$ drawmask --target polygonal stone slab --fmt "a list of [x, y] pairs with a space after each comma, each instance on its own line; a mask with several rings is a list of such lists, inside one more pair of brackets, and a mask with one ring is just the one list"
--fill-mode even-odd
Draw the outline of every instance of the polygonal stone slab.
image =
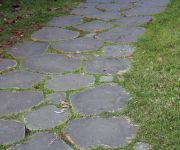
[[128, 143], [128, 139], [132, 138], [136, 132], [137, 128], [137, 127], [130, 124], [129, 124], [127, 120], [123, 118], [111, 118], [107, 119], [103, 118], [83, 118], [85, 119], [80, 119], [72, 121], [68, 125], [64, 130], [64, 131], [75, 143], [80, 149], [87, 149], [96, 145], [106, 146], [112, 148], [114, 148], [127, 145]]
[[42, 93], [41, 92], [31, 91], [23, 91], [19, 92], [7, 91], [0, 91], [0, 116], [5, 115], [12, 115], [10, 114], [21, 112], [32, 107], [33, 106], [38, 104], [44, 98]]
[[115, 28], [109, 31], [99, 34], [98, 37], [99, 38], [105, 41], [116, 42], [135, 42], [139, 39], [137, 38], [144, 33], [144, 28], [130, 28], [125, 27], [121, 28]]
[[15, 46], [8, 51], [6, 51], [15, 57], [24, 58], [24, 57], [28, 57], [41, 54], [45, 52], [46, 50], [47, 52], [48, 47], [48, 43], [38, 42], [27, 41], [25, 42], [16, 44]]
[[79, 15], [84, 16], [90, 15], [98, 13], [99, 13], [101, 12], [96, 9], [97, 8], [89, 7], [79, 7], [81, 8], [76, 8], [71, 11], [71, 14]]
[[47, 55], [42, 55], [31, 57], [28, 58], [23, 61], [22, 64], [23, 67], [29, 69], [39, 72], [44, 73], [63, 73], [63, 72], [75, 70], [79, 68], [80, 66], [80, 60], [73, 58], [68, 58], [61, 55], [53, 54], [45, 54]]
[[89, 37], [84, 37], [82, 38], [78, 38], [73, 40], [69, 40], [62, 43], [58, 42], [57, 42], [53, 44], [53, 48], [60, 51], [71, 52], [75, 53], [86, 52], [95, 51], [104, 44], [103, 43], [103, 42], [99, 40]]
[[75, 90], [80, 88], [89, 86], [91, 84], [95, 81], [94, 77], [89, 75], [75, 74], [66, 74], [68, 75], [57, 76], [55, 77], [51, 80], [46, 81], [45, 86], [50, 89], [57, 90], [55, 91], [60, 91]]
[[40, 133], [36, 133], [36, 134], [32, 136], [32, 138], [25, 143], [20, 145], [18, 145], [12, 148], [9, 149], [12, 150], [72, 150], [71, 148], [60, 139], [59, 139], [52, 134], [53, 133], [46, 132], [42, 132]]
[[50, 26], [55, 26], [60, 27], [71, 26], [77, 24], [82, 23], [82, 18], [78, 16], [69, 15], [69, 16], [56, 17], [51, 20], [48, 24]]
[[92, 88], [87, 89], [82, 91], [78, 93], [73, 94], [70, 99], [72, 104], [75, 111], [79, 113], [79, 112], [85, 114], [89, 115], [98, 114], [104, 112], [111, 112], [119, 110], [127, 105], [129, 98], [128, 94], [124, 92], [124, 91], [121, 87], [113, 85], [108, 84], [105, 84]]
[[141, 7], [163, 7], [167, 5], [170, 1], [171, 0], [157, 0], [159, 1], [155, 0], [150, 0], [152, 1], [142, 1], [140, 4]]
[[134, 49], [132, 46], [128, 45], [110, 45], [103, 48], [103, 50], [104, 54], [103, 52], [103, 56], [108, 57], [116, 57], [129, 56], [133, 53]]
[[71, 39], [75, 38], [79, 36], [79, 32], [72, 31], [64, 29], [61, 29], [57, 27], [43, 27], [43, 28], [36, 32], [32, 34], [32, 39], [36, 41], [59, 41]]
[[13, 121], [4, 120], [0, 120], [0, 144], [8, 144], [19, 141], [20, 140], [24, 138], [25, 134], [25, 126], [21, 123]]
[[28, 129], [33, 130], [41, 130], [46, 129], [53, 128], [58, 125], [64, 122], [68, 117], [68, 112], [66, 110], [57, 108], [55, 106], [51, 105], [47, 106], [46, 106], [32, 112], [28, 113], [26, 117], [27, 125], [26, 125]]
[[112, 3], [114, 1], [112, 0], [86, 0], [86, 3]]
[[18, 64], [14, 61], [9, 59], [6, 59], [0, 58], [0, 71], [6, 70], [16, 66]]
[[135, 16], [133, 17], [126, 17], [122, 18], [119, 20], [114, 21], [115, 24], [123, 25], [128, 26], [137, 26], [141, 25], [146, 24], [152, 19], [152, 16]]
[[64, 103], [66, 98], [66, 94], [64, 93], [54, 93], [50, 94], [47, 96], [48, 100], [54, 104], [57, 104]]
[[129, 5], [128, 4], [124, 4], [110, 3], [103, 3], [105, 4], [100, 4], [96, 6], [96, 8], [103, 9], [110, 11], [117, 10], [117, 11], [121, 9], [128, 9], [129, 7]]
[[85, 70], [88, 72], [92, 73], [107, 74], [117, 74], [117, 73], [126, 71], [129, 67], [129, 63], [127, 59], [120, 59], [122, 60], [108, 58], [100, 57], [96, 58], [97, 59], [87, 61], [84, 66], [85, 66]]
[[0, 89], [15, 88], [25, 88], [23, 89], [31, 88], [41, 80], [41, 76], [39, 74], [26, 71], [12, 71], [14, 72], [9, 72], [5, 74], [0, 75]]
[[77, 27], [77, 29], [86, 31], [93, 32], [102, 31], [107, 29], [112, 28], [112, 24], [103, 22], [101, 21], [94, 21], [92, 22], [80, 25], [75, 26], [76, 29]]
[[139, 142], [137, 143], [136, 144], [134, 148], [134, 150], [149, 150], [150, 146], [148, 144]]

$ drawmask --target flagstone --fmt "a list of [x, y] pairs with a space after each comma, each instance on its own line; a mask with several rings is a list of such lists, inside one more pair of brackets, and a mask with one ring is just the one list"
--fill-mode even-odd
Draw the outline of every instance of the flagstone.
[[7, 70], [16, 66], [18, 64], [13, 60], [8, 59], [0, 58], [0, 71], [2, 71]]

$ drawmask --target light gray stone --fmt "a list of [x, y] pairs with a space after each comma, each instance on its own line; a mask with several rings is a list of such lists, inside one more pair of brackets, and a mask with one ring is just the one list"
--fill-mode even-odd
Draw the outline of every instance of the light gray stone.
[[26, 42], [16, 44], [14, 47], [13, 47], [8, 51], [6, 51], [15, 57], [21, 58], [28, 57], [36, 55], [39, 55], [47, 51], [48, 47], [48, 43], [38, 42], [28, 41], [24, 41]]
[[13, 72], [9, 72], [5, 74], [0, 75], [0, 89], [15, 88], [25, 88], [23, 89], [31, 88], [40, 81], [42, 77], [39, 74], [26, 71], [11, 71]]
[[89, 86], [90, 84], [94, 83], [95, 80], [93, 76], [80, 74], [66, 74], [68, 75], [63, 75], [54, 77], [52, 80], [50, 80], [46, 81], [45, 86], [50, 89], [56, 90], [57, 91], [61, 91], [74, 90]]
[[80, 65], [80, 60], [73, 58], [68, 58], [61, 55], [53, 54], [45, 54], [47, 55], [42, 55], [30, 57], [24, 60], [23, 59], [22, 66], [25, 68], [36, 71], [36, 72], [47, 73], [62, 73], [67, 71], [71, 71], [74, 70], [79, 69]]
[[157, 0], [159, 1], [155, 0], [150, 0], [152, 1], [141, 1], [141, 3], [139, 5], [142, 7], [163, 7], [167, 5], [170, 1], [171, 0]]
[[88, 23], [75, 26], [76, 29], [77, 27], [77, 29], [86, 31], [93, 32], [102, 31], [113, 27], [112, 24], [103, 22], [101, 21], [94, 21], [89, 23]]
[[99, 34], [98, 37], [99, 38], [105, 41], [116, 42], [136, 42], [138, 40], [139, 36], [143, 34], [144, 32], [144, 28], [137, 27], [135, 28], [136, 27], [132, 28], [125, 27], [121, 28], [115, 28], [109, 31]]
[[21, 123], [15, 121], [1, 120], [0, 121], [0, 144], [8, 144], [16, 142], [24, 138], [25, 134], [25, 126]]
[[109, 82], [113, 81], [113, 76], [101, 76], [100, 78], [100, 82]]
[[103, 56], [108, 57], [121, 57], [128, 56], [132, 55], [132, 54], [134, 50], [134, 48], [132, 46], [128, 45], [110, 45], [103, 48], [103, 50], [104, 54], [103, 52]]
[[31, 130], [40, 130], [53, 128], [58, 125], [62, 124], [68, 117], [68, 113], [67, 110], [63, 109], [56, 108], [55, 106], [51, 105], [47, 106], [45, 106], [39, 109], [28, 113], [26, 117], [26, 127]]
[[134, 148], [134, 150], [149, 150], [150, 146], [148, 144], [139, 142], [137, 143], [136, 144]]
[[62, 27], [71, 26], [77, 24], [82, 23], [82, 18], [78, 16], [68, 15], [69, 16], [56, 17], [51, 20], [48, 24], [49, 26], [53, 26]]
[[47, 96], [48, 100], [54, 104], [59, 104], [64, 103], [66, 98], [66, 94], [64, 93], [54, 93], [50, 94]]
[[0, 116], [5, 115], [12, 115], [12, 114], [25, 111], [27, 109], [31, 108], [33, 106], [38, 104], [44, 98], [42, 93], [41, 92], [31, 91], [23, 91], [19, 92], [7, 91], [0, 91]]
[[121, 109], [127, 105], [129, 98], [128, 94], [124, 92], [124, 91], [121, 87], [109, 84], [105, 84], [92, 88], [87, 89], [82, 91], [78, 93], [73, 94], [70, 99], [74, 109], [76, 112], [85, 114], [89, 115], [98, 114], [104, 112], [110, 112], [117, 111]]
[[0, 58], [0, 71], [2, 71], [7, 70], [16, 66], [18, 64], [14, 61], [9, 59], [6, 59]]
[[88, 16], [94, 14], [100, 13], [101, 12], [96, 9], [97, 8], [90, 7], [78, 7], [80, 8], [76, 8], [71, 11], [71, 14], [83, 16]]
[[81, 38], [78, 38], [73, 40], [69, 40], [61, 43], [62, 42], [57, 42], [53, 44], [53, 48], [59, 51], [69, 52], [74, 53], [86, 52], [95, 51], [103, 45], [103, 42], [99, 40], [89, 37], [85, 37]]
[[72, 150], [71, 148], [60, 139], [59, 139], [51, 133], [47, 132], [39, 132], [41, 133], [36, 133], [36, 134], [32, 136], [32, 138], [25, 143], [23, 144], [17, 145], [14, 147], [10, 148], [10, 150]]
[[99, 57], [98, 58], [91, 60], [87, 61], [84, 66], [85, 66], [85, 70], [90, 73], [108, 74], [117, 74], [117, 73], [126, 71], [129, 67], [129, 63], [127, 59], [121, 59], [121, 60], [109, 58]]
[[34, 41], [47, 41], [51, 42], [52, 41], [60, 41], [64, 40], [73, 39], [79, 36], [79, 32], [72, 31], [64, 29], [61, 29], [57, 27], [43, 27], [43, 28], [36, 32], [31, 35], [33, 36], [31, 36]]
[[128, 139], [132, 138], [135, 133], [136, 133], [137, 127], [133, 126], [134, 125], [129, 124], [127, 120], [123, 118], [111, 118], [107, 119], [99, 118], [84, 118], [82, 119], [75, 120], [71, 122], [70, 122], [66, 128], [65, 127], [64, 131], [75, 143], [80, 149], [88, 149], [96, 145], [106, 146], [107, 147], [114, 148], [124, 146], [128, 144]]
[[100, 4], [96, 6], [96, 8], [103, 9], [109, 11], [114, 11], [114, 10], [118, 11], [122, 9], [128, 9], [129, 7], [129, 5], [125, 3], [125, 4], [110, 3], [109, 3], [103, 3], [105, 4]]

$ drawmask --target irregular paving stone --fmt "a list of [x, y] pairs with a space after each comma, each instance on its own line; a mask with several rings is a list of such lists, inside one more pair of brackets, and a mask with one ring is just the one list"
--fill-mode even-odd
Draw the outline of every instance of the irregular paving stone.
[[84, 37], [82, 38], [78, 38], [73, 40], [69, 40], [61, 43], [59, 42], [57, 42], [53, 44], [53, 48], [60, 51], [71, 52], [75, 53], [86, 52], [95, 51], [104, 44], [103, 43], [103, 42], [99, 40], [89, 37]]
[[38, 104], [44, 98], [42, 93], [41, 92], [31, 91], [23, 91], [19, 92], [7, 91], [0, 91], [0, 116], [5, 115], [12, 115], [10, 114], [21, 112], [25, 110], [26, 109], [28, 109], [33, 106]]
[[116, 111], [126, 106], [128, 102], [129, 98], [128, 94], [124, 92], [122, 88], [121, 87], [109, 84], [105, 84], [92, 88], [87, 89], [82, 91], [78, 93], [73, 94], [70, 99], [72, 103], [74, 110], [79, 113], [79, 112], [85, 114], [89, 115], [98, 114], [104, 112], [111, 112]]
[[129, 63], [127, 59], [120, 59], [122, 60], [108, 58], [100, 57], [96, 58], [97, 59], [87, 61], [84, 66], [85, 66], [85, 70], [88, 72], [92, 73], [107, 74], [116, 74], [120, 72], [121, 70], [121, 72], [126, 71], [129, 67]]
[[97, 54], [84, 54], [80, 53], [82, 54], [78, 53], [69, 53], [65, 55], [70, 58], [75, 58], [81, 60], [82, 59], [87, 60], [92, 59], [98, 56]]
[[69, 16], [56, 17], [51, 20], [48, 24], [48, 25], [53, 26], [61, 27], [70, 26], [77, 24], [82, 23], [82, 18], [78, 16], [69, 15]]
[[171, 0], [157, 0], [159, 1], [155, 0], [150, 0], [152, 1], [141, 1], [140, 6], [145, 7], [163, 7], [167, 5], [170, 1]]
[[90, 8], [95, 8], [96, 5], [98, 5], [98, 3], [82, 3], [78, 6], [81, 8], [87, 8], [92, 7]]
[[48, 43], [38, 42], [27, 41], [25, 42], [16, 44], [16, 45], [7, 52], [9, 53], [15, 57], [23, 58], [26, 57], [37, 55], [41, 54], [47, 51], [48, 47]]
[[109, 3], [108, 4], [106, 3], [104, 4], [100, 4], [96, 6], [96, 8], [103, 9], [110, 11], [115, 10], [117, 11], [121, 9], [125, 9], [129, 8], [129, 5], [127, 4], [123, 4]]
[[21, 123], [13, 121], [4, 120], [0, 120], [0, 144], [8, 144], [19, 141], [20, 140], [24, 138], [25, 134], [25, 126]]
[[46, 106], [32, 112], [28, 113], [26, 117], [27, 125], [26, 125], [28, 129], [33, 130], [41, 130], [46, 129], [53, 128], [58, 125], [64, 122], [68, 117], [68, 112], [66, 110], [57, 108], [55, 106], [51, 105], [47, 106]]
[[150, 16], [135, 16], [133, 17], [126, 17], [122, 18], [119, 20], [114, 21], [115, 24], [123, 25], [130, 26], [137, 26], [141, 25], [146, 24], [154, 17]]
[[14, 61], [9, 59], [6, 59], [0, 58], [0, 71], [6, 70], [16, 66], [18, 64]]
[[41, 80], [41, 76], [39, 74], [33, 73], [26, 71], [12, 71], [14, 72], [9, 72], [5, 74], [0, 75], [0, 87], [1, 89], [14, 88], [25, 88], [23, 89], [31, 88]]
[[138, 142], [138, 144], [137, 142], [134, 148], [134, 150], [148, 150], [149, 149], [149, 145], [145, 143]]
[[76, 29], [77, 27], [77, 29], [91, 32], [95, 32], [105, 30], [111, 28], [112, 28], [112, 24], [103, 22], [101, 21], [94, 21], [92, 22], [80, 25], [75, 26]]
[[100, 78], [100, 82], [109, 82], [113, 81], [113, 76], [101, 76]]
[[95, 8], [91, 7], [79, 7], [81, 8], [76, 8], [71, 11], [71, 14], [85, 16], [94, 14], [99, 13], [101, 12], [99, 11]]
[[114, 1], [112, 0], [86, 0], [86, 3], [112, 3]]
[[79, 36], [79, 32], [72, 31], [64, 29], [61, 29], [57, 27], [43, 27], [43, 28], [33, 34], [32, 35], [32, 39], [36, 41], [59, 41], [71, 39], [75, 38]]
[[133, 53], [134, 49], [132, 46], [128, 45], [110, 45], [103, 48], [103, 50], [104, 54], [103, 52], [103, 56], [108, 57], [116, 57], [129, 56]]
[[127, 137], [128, 138], [132, 138], [132, 136], [136, 133], [137, 127], [133, 126], [134, 125], [129, 124], [127, 120], [123, 118], [111, 118], [107, 119], [103, 118], [84, 118], [82, 119], [75, 120], [71, 122], [70, 122], [66, 128], [64, 130], [67, 134], [75, 143], [79, 148], [83, 149], [87, 149], [96, 145], [100, 145], [109, 147], [113, 148], [127, 145], [128, 143]]
[[68, 75], [63, 75], [54, 77], [52, 80], [50, 80], [46, 81], [45, 86], [50, 89], [52, 89], [58, 91], [77, 90], [75, 89], [77, 89], [88, 86], [94, 82], [95, 81], [94, 77], [89, 75], [75, 74], [66, 74]]
[[139, 36], [143, 34], [144, 32], [144, 28], [137, 27], [135, 28], [136, 27], [132, 28], [124, 27], [122, 28], [115, 28], [109, 31], [99, 34], [98, 38], [99, 38], [106, 41], [115, 42], [136, 42]]
[[63, 72], [75, 70], [79, 68], [80, 66], [80, 60], [73, 58], [68, 58], [61, 55], [53, 54], [45, 54], [47, 55], [42, 55], [30, 57], [26, 59], [22, 62], [22, 66], [25, 68], [33, 70], [38, 72], [45, 73], [63, 73]]
[[48, 100], [54, 104], [57, 104], [64, 103], [66, 98], [66, 94], [64, 93], [54, 93], [50, 94], [47, 96]]
[[42, 133], [37, 133], [34, 135], [33, 135], [31, 139], [25, 143], [20, 145], [16, 145], [16, 146], [10, 149], [11, 150], [72, 150], [71, 148], [60, 139], [59, 139], [52, 134], [53, 133], [45, 132], [40, 132]]

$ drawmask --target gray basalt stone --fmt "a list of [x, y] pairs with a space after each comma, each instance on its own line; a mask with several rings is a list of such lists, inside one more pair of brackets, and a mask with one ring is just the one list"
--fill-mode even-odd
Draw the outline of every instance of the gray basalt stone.
[[77, 27], [77, 29], [86, 31], [93, 32], [102, 31], [113, 27], [112, 24], [103, 22], [101, 21], [94, 21], [92, 22], [80, 25], [75, 26], [76, 29]]
[[117, 10], [116, 11], [123, 9], [128, 9], [129, 7], [129, 5], [128, 4], [124, 4], [110, 3], [106, 4], [108, 3], [103, 3], [105, 4], [100, 4], [96, 6], [96, 8], [103, 9], [109, 11]]
[[61, 29], [57, 27], [43, 27], [43, 28], [36, 32], [31, 35], [33, 36], [31, 36], [34, 41], [50, 41], [48, 42], [55, 41], [61, 41], [71, 39], [73, 39], [79, 36], [79, 32], [72, 31], [64, 29]]
[[75, 89], [77, 89], [89, 86], [90, 84], [94, 83], [95, 79], [94, 77], [89, 75], [75, 74], [66, 74], [68, 75], [63, 75], [54, 77], [52, 80], [50, 80], [46, 81], [45, 86], [50, 89], [52, 89], [58, 91], [77, 90]]
[[69, 52], [71, 53], [75, 53], [86, 52], [95, 51], [103, 45], [103, 42], [94, 38], [88, 37], [84, 37], [82, 38], [78, 38], [73, 40], [69, 40], [61, 43], [62, 42], [57, 42], [53, 44], [53, 48], [59, 51]]
[[41, 133], [36, 133], [36, 134], [32, 136], [32, 138], [25, 143], [23, 144], [17, 145], [14, 147], [10, 148], [10, 150], [72, 150], [71, 148], [60, 139], [59, 139], [51, 133], [47, 132], [39, 132]]
[[50, 102], [54, 104], [59, 104], [64, 103], [66, 98], [66, 94], [64, 93], [51, 93], [53, 94], [49, 94], [47, 97]]
[[79, 69], [80, 65], [80, 60], [73, 58], [68, 58], [61, 55], [53, 54], [45, 54], [47, 55], [42, 55], [30, 57], [24, 60], [23, 59], [22, 66], [25, 68], [36, 71], [36, 72], [47, 73], [62, 73], [67, 71], [71, 71], [74, 70]]
[[82, 18], [78, 16], [69, 15], [69, 16], [56, 17], [51, 20], [48, 24], [49, 26], [53, 26], [62, 27], [71, 26], [77, 24], [82, 23]]
[[116, 24], [127, 26], [137, 26], [141, 25], [146, 24], [151, 20], [152, 20], [153, 17], [151, 16], [135, 16], [133, 17], [125, 17], [115, 21], [113, 22]]
[[132, 28], [124, 27], [122, 28], [115, 28], [109, 31], [99, 34], [98, 37], [99, 38], [102, 40], [106, 41], [115, 42], [136, 42], [138, 40], [139, 36], [143, 34], [144, 32], [144, 28], [137, 27], [135, 28], [136, 27]]
[[130, 124], [129, 124], [127, 120], [123, 118], [111, 118], [107, 119], [103, 118], [85, 118], [76, 120], [70, 122], [66, 128], [65, 127], [64, 131], [75, 143], [80, 149], [91, 149], [89, 148], [96, 146], [94, 145], [99, 145], [111, 148], [114, 148], [124, 146], [128, 144], [128, 139], [132, 138], [136, 132], [137, 128], [137, 127]]
[[73, 94], [70, 99], [74, 109], [76, 112], [85, 114], [89, 115], [98, 114], [104, 112], [113, 112], [121, 109], [127, 105], [129, 98], [128, 94], [125, 92], [124, 91], [121, 87], [109, 84], [104, 84], [102, 85], [84, 90], [78, 93]]
[[139, 142], [137, 143], [136, 144], [134, 148], [134, 150], [149, 150], [150, 146], [148, 144]]
[[21, 123], [15, 121], [1, 120], [0, 121], [0, 144], [10, 144], [18, 141], [24, 138], [25, 134], [25, 126]]
[[0, 89], [15, 88], [25, 88], [23, 89], [31, 88], [40, 81], [42, 77], [39, 74], [26, 71], [11, 71], [13, 72], [9, 72], [5, 74], [0, 75]]
[[117, 74], [117, 73], [126, 71], [129, 67], [129, 63], [127, 59], [114, 59], [110, 58], [98, 57], [98, 58], [91, 60], [87, 61], [84, 66], [85, 66], [85, 70], [90, 73], [94, 73], [105, 74], [105, 75], [110, 74]]
[[5, 115], [11, 115], [15, 113], [21, 112], [32, 107], [33, 106], [38, 104], [44, 98], [42, 93], [41, 92], [31, 91], [23, 91], [19, 92], [7, 91], [0, 91], [0, 116]]
[[14, 61], [9, 59], [6, 59], [0, 58], [0, 71], [8, 70], [9, 69], [16, 66], [18, 64]]
[[103, 52], [103, 56], [108, 57], [123, 57], [132, 55], [132, 54], [134, 50], [134, 48], [132, 46], [128, 45], [110, 45], [103, 48], [103, 50], [104, 54]]
[[26, 127], [30, 130], [40, 130], [53, 128], [58, 125], [59, 125], [65, 121], [68, 117], [68, 113], [67, 110], [63, 109], [56, 108], [55, 106], [51, 105], [47, 106], [45, 106], [39, 109], [28, 113], [26, 117]]
[[21, 58], [28, 57], [36, 55], [39, 55], [47, 51], [48, 47], [48, 43], [39, 42], [27, 41], [25, 42], [16, 44], [15, 46], [8, 51], [6, 51], [15, 57]]
[[101, 12], [96, 9], [97, 8], [91, 7], [78, 7], [80, 8], [76, 8], [71, 11], [71, 14], [83, 16], [86, 16], [99, 13]]

